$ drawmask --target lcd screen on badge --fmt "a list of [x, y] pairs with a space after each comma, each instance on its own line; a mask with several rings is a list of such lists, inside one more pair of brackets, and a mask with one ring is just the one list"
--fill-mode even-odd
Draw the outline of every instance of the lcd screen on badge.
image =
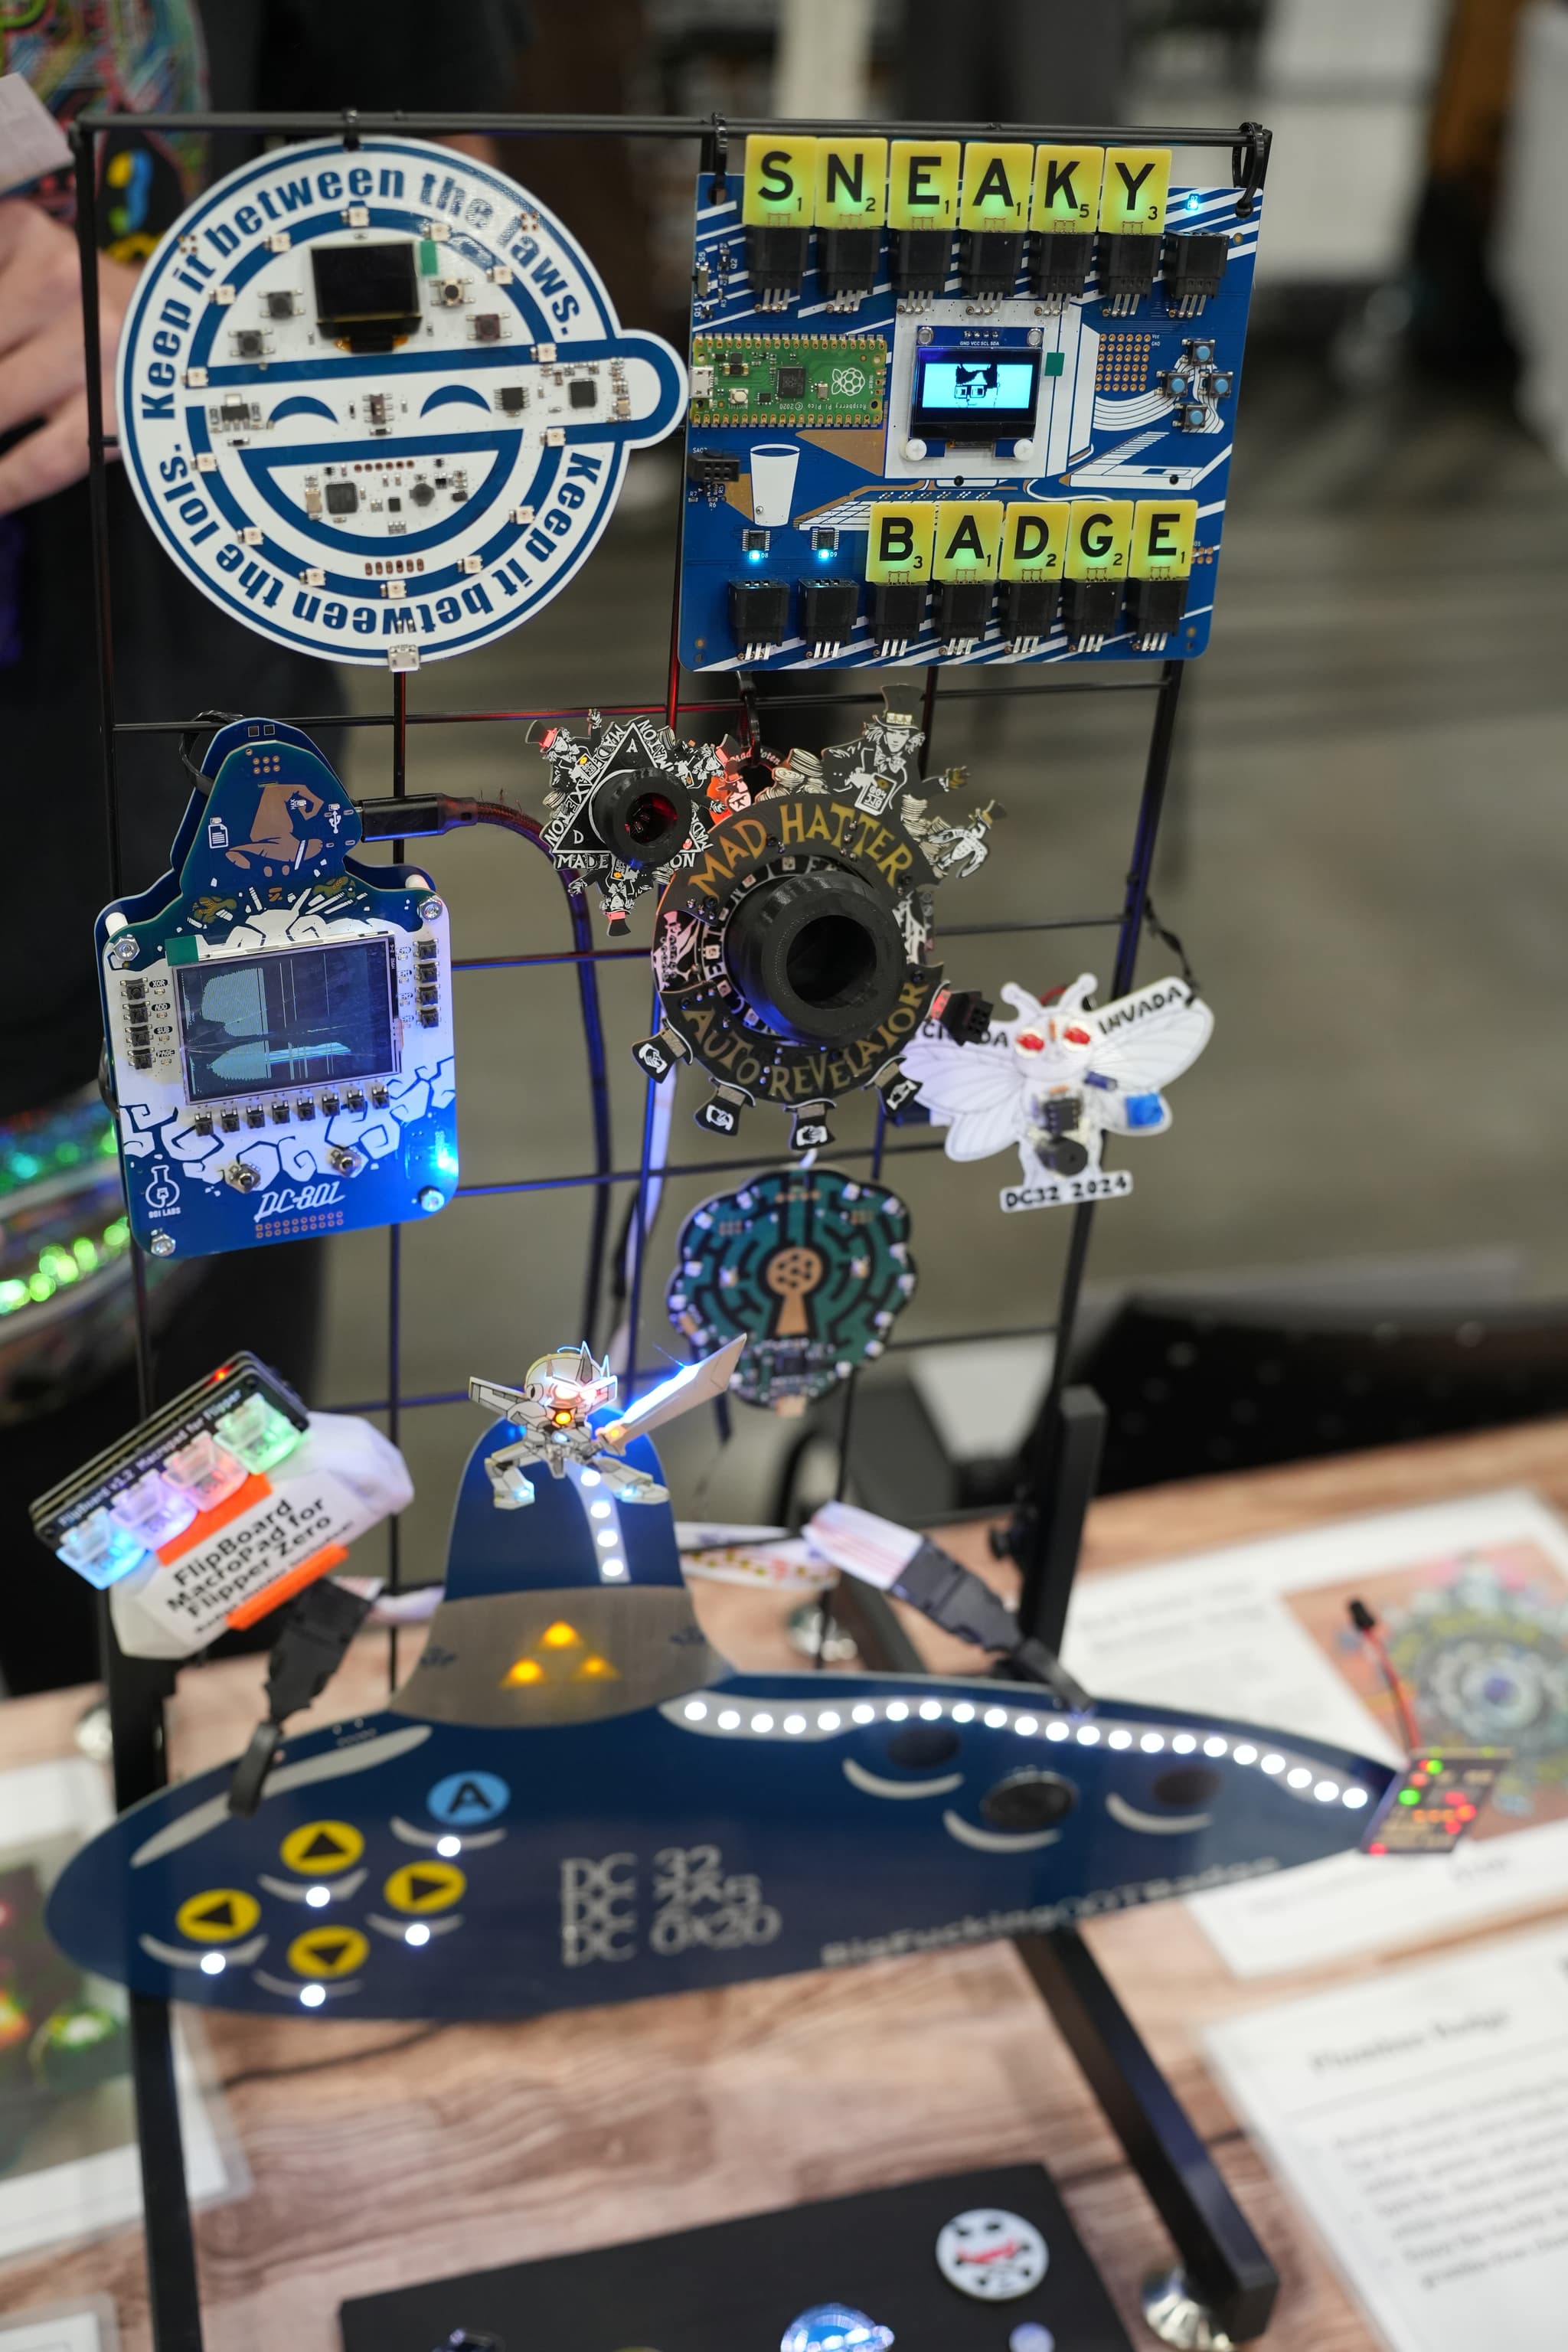
[[375, 939], [262, 956], [207, 961], [175, 968], [179, 1016], [191, 1101], [201, 1101], [281, 1087], [315, 1084], [393, 1072], [396, 1069], [389, 940]]
[[987, 412], [1026, 409], [1031, 402], [1035, 367], [1029, 361], [967, 362], [943, 360], [929, 362], [922, 371], [921, 395], [922, 407], [973, 410]]
[[1031, 431], [1041, 364], [1039, 352], [1011, 347], [997, 349], [948, 346], [918, 351], [910, 428], [940, 436], [960, 434], [971, 424], [986, 438], [1026, 435]]

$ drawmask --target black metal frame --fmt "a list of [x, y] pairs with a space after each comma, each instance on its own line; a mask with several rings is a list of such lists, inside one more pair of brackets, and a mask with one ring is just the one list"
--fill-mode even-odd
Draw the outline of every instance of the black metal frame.
[[[72, 126], [87, 383], [89, 499], [104, 807], [111, 896], [122, 890], [117, 750], [121, 737], [200, 733], [198, 717], [127, 722], [116, 716], [106, 463], [117, 444], [105, 431], [98, 289], [97, 141], [117, 129], [291, 137], [338, 135], [351, 150], [363, 134], [700, 140], [707, 166], [723, 177], [731, 138], [755, 131], [830, 134], [846, 127], [833, 121], [560, 114], [344, 112], [82, 113]], [[1185, 2116], [1076, 1932], [1018, 1939], [1026, 1964], [1172, 2231], [1194, 2286], [1234, 2339], [1262, 2332], [1278, 2280]], [[1055, 1321], [1016, 1333], [1057, 1339], [1050, 1388], [1026, 1462], [1026, 1483], [1011, 1544], [1024, 1576], [1020, 1622], [1050, 1652], [1058, 1648], [1087, 1508], [1097, 1472], [1104, 1412], [1091, 1391], [1066, 1385], [1071, 1342], [1095, 1212], [1086, 1204], [1074, 1210]], [[652, 1160], [653, 1084], [649, 1081], [637, 1166], [615, 1167], [596, 966], [647, 954], [644, 949], [595, 946], [582, 890], [565, 882], [574, 944], [569, 950], [454, 960], [458, 971], [573, 964], [577, 968], [595, 1129], [595, 1169], [573, 1174], [458, 1188], [459, 1198], [593, 1188], [597, 1195], [584, 1285], [585, 1337], [599, 1323], [613, 1186], [635, 1185], [626, 1389], [636, 1392], [649, 1185], [658, 1179], [736, 1172], [792, 1160], [786, 1152], [679, 1164]], [[202, 2352], [201, 2313], [166, 2003], [133, 1995], [131, 2014], [153, 2337], [158, 2352]], [[1026, 671], [1000, 686], [943, 685], [937, 667], [927, 668], [921, 716], [929, 749], [938, 701], [1151, 691], [1156, 698], [1131, 856], [1119, 912], [939, 929], [940, 937], [1115, 928], [1114, 995], [1131, 986], [1144, 922], [1184, 664], [1166, 660], [1157, 677], [1058, 678]], [[121, 1654], [104, 1607], [100, 1625], [114, 1749], [115, 1800], [121, 1810], [164, 1785], [163, 1709], [174, 1672]], [[405, 798], [409, 728], [576, 716], [544, 710], [409, 712], [406, 674], [394, 674], [390, 712], [292, 719], [300, 727], [390, 727], [393, 797]], [[1271, 133], [1251, 121], [1234, 127], [1138, 126], [1140, 143], [1228, 151], [1238, 215], [1249, 214], [1267, 169]], [[741, 672], [737, 702], [682, 699], [676, 640], [680, 543], [678, 525], [669, 666], [663, 701], [627, 707], [667, 720], [719, 713], [752, 725], [759, 713], [799, 699], [769, 695]], [[342, 1409], [384, 1412], [395, 1443], [403, 1412], [461, 1401], [464, 1391], [405, 1395], [402, 1377], [400, 1230], [388, 1234], [387, 1394]], [[882, 134], [1126, 142], [1125, 126], [886, 122], [856, 126]], [[868, 1664], [921, 1668], [882, 1597], [859, 1587], [844, 1600]], [[143, 1264], [132, 1251], [142, 1412], [156, 1402]], [[888, 1160], [942, 1148], [930, 1139], [889, 1142], [879, 1108], [874, 1143], [834, 1156], [869, 1162], [874, 1178]], [[813, 708], [876, 704], [875, 690], [813, 693]], [[840, 1465], [848, 1464], [854, 1381], [845, 1384]], [[396, 1521], [389, 1526], [389, 1586], [400, 1580]], [[1016, 1334], [961, 1332], [923, 1346]]]

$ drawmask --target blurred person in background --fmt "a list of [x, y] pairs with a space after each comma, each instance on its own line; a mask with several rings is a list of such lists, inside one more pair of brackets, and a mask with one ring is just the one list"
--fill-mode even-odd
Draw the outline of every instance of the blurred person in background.
[[[0, 734], [16, 875], [6, 919], [12, 984], [0, 1002], [0, 1535], [12, 1571], [0, 1626], [0, 1675], [13, 1695], [90, 1677], [98, 1669], [91, 1591], [36, 1542], [26, 1503], [137, 1422], [129, 1253], [115, 1161], [95, 1092], [102, 1034], [91, 926], [110, 890], [95, 679], [85, 379], [72, 175], [68, 170], [0, 199]], [[525, 26], [517, 0], [468, 0], [438, 19], [416, 0], [136, 0], [109, 9], [93, 0], [25, 0], [0, 12], [0, 70], [21, 75], [66, 128], [79, 111], [477, 110], [507, 103]], [[122, 719], [169, 719], [212, 709], [330, 719], [343, 704], [331, 667], [273, 646], [222, 614], [156, 548], [119, 467], [108, 484], [117, 703]], [[308, 1388], [318, 1316], [321, 1245], [302, 1242], [205, 1262], [153, 1284], [158, 1392], [171, 1395], [244, 1344]], [[258, 138], [121, 131], [98, 142], [100, 317], [107, 428], [112, 434], [114, 353], [138, 270], [165, 229], [205, 184], [260, 149]], [[121, 741], [121, 889], [142, 889], [161, 874], [190, 786], [171, 736]], [[487, 155], [488, 142], [448, 142]]]

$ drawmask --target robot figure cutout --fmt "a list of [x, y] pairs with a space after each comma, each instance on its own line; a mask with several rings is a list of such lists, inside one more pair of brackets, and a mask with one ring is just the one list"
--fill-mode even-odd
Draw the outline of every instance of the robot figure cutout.
[[1014, 1212], [1118, 1197], [1132, 1191], [1131, 1173], [1100, 1167], [1105, 1134], [1151, 1135], [1169, 1128], [1172, 1115], [1160, 1089], [1192, 1066], [1212, 1034], [1213, 1013], [1185, 981], [1168, 977], [1097, 1009], [1092, 1003], [1097, 980], [1088, 973], [1041, 1000], [1014, 983], [1001, 992], [1016, 1009], [1015, 1019], [993, 1023], [984, 1044], [960, 1045], [932, 1023], [904, 1052], [903, 1066], [935, 1123], [947, 1126], [946, 1155], [958, 1161], [985, 1158], [1016, 1143], [1021, 1156], [1022, 1181], [1001, 1192], [1002, 1210]]
[[521, 1390], [471, 1378], [468, 1396], [521, 1431], [518, 1440], [488, 1454], [486, 1464], [497, 1509], [521, 1509], [536, 1499], [525, 1467], [539, 1463], [557, 1480], [574, 1465], [587, 1485], [602, 1478], [620, 1503], [663, 1503], [668, 1500], [668, 1489], [624, 1460], [624, 1449], [635, 1439], [725, 1391], [745, 1343], [743, 1336], [665, 1381], [616, 1419], [595, 1424], [591, 1417], [614, 1405], [618, 1383], [606, 1360], [598, 1362], [587, 1343], [549, 1353], [531, 1363]]

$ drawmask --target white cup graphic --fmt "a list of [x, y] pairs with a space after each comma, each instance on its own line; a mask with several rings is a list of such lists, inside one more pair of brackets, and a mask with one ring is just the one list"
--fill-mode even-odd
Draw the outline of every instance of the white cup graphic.
[[753, 520], [759, 525], [782, 528], [789, 523], [795, 482], [800, 455], [797, 445], [753, 445], [750, 451]]

